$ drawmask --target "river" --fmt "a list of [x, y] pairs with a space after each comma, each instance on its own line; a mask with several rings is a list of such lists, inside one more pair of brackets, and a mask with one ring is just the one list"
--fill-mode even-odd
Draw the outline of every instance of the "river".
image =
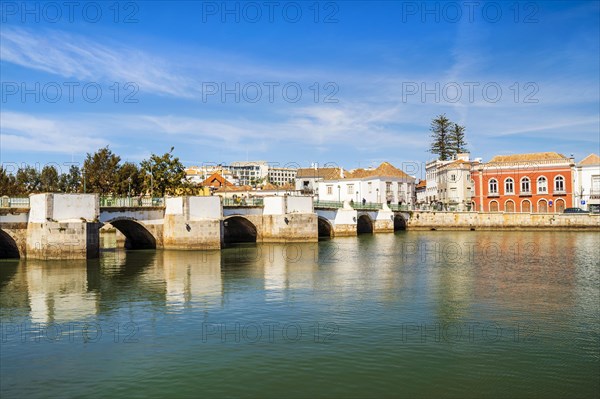
[[220, 397], [357, 397], [473, 397], [508, 398], [597, 397], [600, 387], [600, 236], [594, 232], [436, 231], [418, 232], [404, 231], [393, 234], [366, 235], [302, 244], [242, 244], [218, 251], [128, 251], [112, 248], [102, 250], [100, 259], [84, 261], [0, 261], [1, 398], [74, 397]]

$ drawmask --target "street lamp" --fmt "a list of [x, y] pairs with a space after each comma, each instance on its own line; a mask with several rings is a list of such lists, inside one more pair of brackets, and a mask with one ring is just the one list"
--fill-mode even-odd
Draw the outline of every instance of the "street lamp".
[[356, 203], [359, 203], [359, 191], [356, 191]]
[[337, 189], [338, 187], [338, 202], [341, 202], [340, 186], [338, 183]]
[[376, 188], [377, 203], [381, 202], [380, 201], [379, 194], [379, 188]]

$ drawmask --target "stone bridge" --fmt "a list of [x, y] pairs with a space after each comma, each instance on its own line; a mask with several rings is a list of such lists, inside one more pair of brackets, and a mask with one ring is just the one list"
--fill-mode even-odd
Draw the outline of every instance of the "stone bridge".
[[200, 250], [221, 248], [231, 243], [246, 242], [315, 242], [321, 237], [349, 236], [364, 233], [392, 232], [405, 227], [406, 216], [388, 210], [355, 210], [348, 206], [330, 209], [314, 206], [312, 196], [270, 196], [248, 204], [223, 202], [219, 196], [165, 198], [160, 204], [134, 206], [130, 201], [123, 205], [100, 206], [99, 196], [94, 194], [37, 194], [29, 196], [29, 207], [14, 207], [0, 208], [0, 258], [11, 258], [24, 257], [35, 259], [81, 259], [99, 257], [99, 228], [109, 224], [126, 236], [125, 247], [129, 249], [150, 249], [155, 248]]

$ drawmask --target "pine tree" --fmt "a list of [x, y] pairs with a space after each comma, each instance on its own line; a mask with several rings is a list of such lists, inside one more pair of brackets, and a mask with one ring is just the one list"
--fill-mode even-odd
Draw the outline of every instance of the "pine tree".
[[450, 132], [448, 139], [448, 147], [451, 155], [455, 155], [461, 153], [466, 152], [466, 148], [467, 144], [465, 140], [465, 127], [454, 123]]
[[438, 155], [440, 160], [448, 160], [452, 154], [449, 145], [449, 138], [452, 122], [443, 114], [432, 120], [430, 129], [432, 133], [431, 136], [432, 140], [431, 146], [429, 151], [434, 154]]

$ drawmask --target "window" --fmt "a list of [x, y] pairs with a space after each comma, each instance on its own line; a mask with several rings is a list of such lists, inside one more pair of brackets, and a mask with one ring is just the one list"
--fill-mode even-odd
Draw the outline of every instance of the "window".
[[354, 185], [352, 184], [348, 184], [347, 187], [347, 194], [353, 195], [354, 193]]
[[372, 193], [372, 183], [370, 182], [368, 182], [368, 193]]
[[450, 181], [455, 182], [456, 180], [456, 176], [455, 174], [451, 174], [450, 179]]
[[386, 182], [386, 193], [391, 193], [392, 189], [392, 183], [390, 182]]
[[327, 185], [327, 194], [331, 195], [332, 193], [333, 195], [333, 185]]
[[537, 193], [547, 193], [547, 180], [544, 176], [540, 176], [537, 180]]
[[489, 182], [489, 193], [492, 194], [497, 194], [498, 192], [498, 183], [496, 179], [490, 179]]
[[600, 194], [600, 175], [593, 175], [592, 177], [591, 194], [598, 195], [596, 194]]
[[564, 182], [564, 178], [561, 176], [556, 176], [554, 180], [554, 191], [557, 192], [564, 192], [565, 190]]
[[530, 193], [530, 179], [527, 177], [525, 177], [521, 179], [521, 193]]
[[505, 194], [514, 194], [514, 180], [511, 178], [509, 178], [505, 180]]

